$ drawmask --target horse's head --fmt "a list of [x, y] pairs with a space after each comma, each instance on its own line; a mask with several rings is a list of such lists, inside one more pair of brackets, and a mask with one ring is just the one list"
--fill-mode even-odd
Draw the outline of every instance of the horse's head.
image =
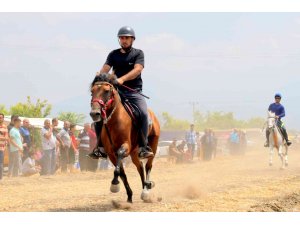
[[100, 74], [98, 77], [97, 75], [91, 85], [91, 97], [92, 95], [91, 104], [91, 110], [90, 115], [95, 123], [101, 120], [101, 118], [105, 120], [107, 117], [106, 112], [111, 109], [114, 105], [115, 89], [113, 84], [114, 84], [116, 80], [116, 76], [111, 74]]
[[271, 128], [275, 126], [275, 120], [276, 122], [275, 113], [271, 111], [268, 111], [268, 121], [267, 119], [268, 124], [268, 128]]

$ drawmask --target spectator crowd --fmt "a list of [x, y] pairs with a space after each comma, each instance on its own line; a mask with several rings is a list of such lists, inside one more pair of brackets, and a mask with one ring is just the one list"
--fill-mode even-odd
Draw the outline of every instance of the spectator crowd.
[[[97, 142], [97, 138], [93, 124], [85, 123], [83, 130], [77, 132], [75, 124], [72, 124], [68, 121], [64, 121], [63, 129], [58, 129], [58, 118], [50, 120], [45, 118], [43, 127], [40, 131], [41, 146], [37, 146], [32, 139], [34, 128], [30, 125], [30, 121], [26, 118], [22, 120], [16, 115], [11, 116], [11, 121], [7, 127], [4, 122], [4, 114], [0, 113], [0, 183], [3, 177], [5, 151], [8, 151], [8, 177], [27, 176], [31, 176], [37, 174], [44, 176], [54, 175], [56, 173], [75, 173], [79, 171], [85, 172], [90, 171], [95, 172], [98, 167], [98, 160], [92, 159], [86, 156], [95, 148]], [[108, 169], [105, 162], [106, 167], [102, 166], [103, 169]]]
[[194, 131], [194, 124], [190, 124], [190, 130], [185, 133], [185, 139], [181, 141], [181, 143], [177, 145], [177, 139], [174, 138], [172, 142], [169, 147], [169, 159], [171, 160], [175, 159], [176, 163], [188, 162], [192, 162], [195, 156], [197, 156], [199, 160], [208, 161], [216, 157], [217, 149], [217, 144], [218, 140], [214, 132], [210, 129], [205, 129], [204, 133], [201, 137], [199, 132]]

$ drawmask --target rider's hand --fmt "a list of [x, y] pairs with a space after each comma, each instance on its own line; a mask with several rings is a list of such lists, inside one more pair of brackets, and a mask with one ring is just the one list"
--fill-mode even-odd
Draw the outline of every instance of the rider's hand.
[[117, 81], [119, 85], [122, 85], [124, 82], [122, 78], [118, 78]]
[[279, 119], [279, 116], [275, 116], [276, 119]]
[[99, 76], [101, 74], [99, 73], [101, 72], [97, 71], [95, 76]]

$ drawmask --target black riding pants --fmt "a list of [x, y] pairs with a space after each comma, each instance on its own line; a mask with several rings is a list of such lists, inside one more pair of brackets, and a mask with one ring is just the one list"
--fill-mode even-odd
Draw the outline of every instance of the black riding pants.
[[[288, 141], [288, 135], [285, 127], [282, 121], [281, 120], [277, 120], [277, 124], [276, 124], [283, 136], [286, 141]], [[269, 141], [269, 137], [270, 133], [269, 129], [266, 129], [266, 136], [268, 141]]]
[[147, 106], [145, 98], [138, 93], [136, 93], [129, 91], [122, 91], [123, 96], [127, 99], [128, 99], [129, 103], [136, 105], [140, 112], [139, 117], [140, 115], [139, 121], [141, 136], [139, 143], [139, 147], [143, 147], [147, 145], [148, 135], [148, 115]]

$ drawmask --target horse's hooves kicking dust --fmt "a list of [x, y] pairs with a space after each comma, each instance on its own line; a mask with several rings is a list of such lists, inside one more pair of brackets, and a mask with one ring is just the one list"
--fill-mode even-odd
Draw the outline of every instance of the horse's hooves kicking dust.
[[112, 206], [116, 209], [126, 210], [130, 210], [132, 208], [132, 204], [125, 202], [127, 203], [123, 202], [119, 202], [114, 200], [112, 200]]

